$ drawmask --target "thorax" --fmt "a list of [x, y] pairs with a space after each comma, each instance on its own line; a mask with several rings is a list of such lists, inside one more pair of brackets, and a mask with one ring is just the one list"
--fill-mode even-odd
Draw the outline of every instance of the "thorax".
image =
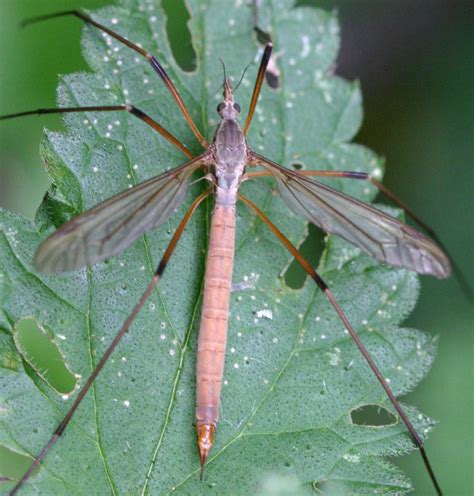
[[247, 146], [245, 137], [237, 122], [232, 119], [223, 119], [217, 129], [214, 139], [214, 159], [215, 175], [217, 183], [216, 200], [218, 203], [235, 204], [237, 191], [244, 171], [247, 160]]

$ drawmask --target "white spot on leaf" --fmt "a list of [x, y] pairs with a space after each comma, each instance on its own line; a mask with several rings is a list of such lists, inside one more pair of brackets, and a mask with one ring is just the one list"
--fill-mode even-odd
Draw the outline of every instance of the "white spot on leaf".
[[271, 320], [273, 319], [273, 314], [272, 310], [268, 309], [263, 309], [256, 312], [257, 317], [260, 318], [264, 317]]

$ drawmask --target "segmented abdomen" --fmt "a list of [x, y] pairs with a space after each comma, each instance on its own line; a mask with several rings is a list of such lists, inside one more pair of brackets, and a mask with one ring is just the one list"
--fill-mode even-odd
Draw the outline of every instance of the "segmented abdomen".
[[212, 447], [212, 437], [219, 415], [219, 406], [224, 367], [228, 322], [228, 315], [235, 245], [235, 205], [223, 205], [216, 202], [212, 216], [209, 245], [206, 266], [203, 302], [197, 354], [197, 391], [196, 426], [198, 433], [198, 443], [206, 441], [205, 436], [206, 431]]

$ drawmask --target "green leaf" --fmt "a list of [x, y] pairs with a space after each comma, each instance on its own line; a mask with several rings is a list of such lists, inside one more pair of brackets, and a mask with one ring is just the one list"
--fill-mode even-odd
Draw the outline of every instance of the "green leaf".
[[[195, 353], [209, 218], [212, 206], [211, 200], [192, 219], [159, 286], [108, 363], [65, 432], [28, 484], [27, 494], [271, 494], [275, 484], [294, 494], [309, 494], [323, 485], [353, 494], [404, 493], [411, 485], [400, 471], [382, 457], [408, 452], [414, 448], [401, 421], [377, 427], [353, 424], [351, 412], [364, 405], [379, 405], [393, 411], [381, 388], [325, 298], [309, 280], [298, 292], [287, 287], [280, 275], [291, 260], [287, 252], [253, 214], [239, 204], [234, 283], [247, 282], [233, 293], [221, 417], [214, 447], [206, 468], [204, 482], [200, 482], [194, 427]], [[65, 116], [66, 133], [46, 131], [41, 152], [53, 184], [32, 224], [10, 212], [0, 211], [1, 385], [1, 446], [30, 457], [39, 453], [71, 404], [74, 394], [64, 400], [18, 352], [14, 342], [15, 324], [26, 316], [52, 336], [67, 366], [82, 385], [144, 289], [187, 205], [163, 226], [143, 237], [119, 256], [90, 268], [52, 277], [36, 274], [31, 262], [37, 244], [65, 220], [124, 189], [185, 161], [183, 155], [148, 127], [130, 115], [91, 113]], [[297, 162], [306, 168], [362, 170], [381, 175], [383, 162], [367, 148], [348, 143], [360, 126], [362, 115], [360, 87], [331, 74], [339, 46], [339, 28], [335, 13], [309, 8], [293, 8], [290, 0], [265, 1], [261, 26], [272, 34], [281, 74], [279, 91], [264, 87], [248, 141], [254, 149], [287, 166]], [[436, 344], [420, 331], [398, 327], [416, 303], [419, 287], [415, 273], [381, 265], [335, 237], [329, 238], [318, 268], [397, 395], [408, 393], [424, 377], [433, 359]], [[211, 139], [217, 120], [215, 108], [220, 98], [223, 58], [228, 73], [238, 80], [245, 66], [261, 54], [252, 31], [252, 13], [246, 1], [189, 1], [190, 28], [197, 59], [197, 71], [185, 74], [174, 61], [166, 35], [164, 11], [146, 0], [122, 0], [122, 6], [93, 13], [94, 17], [154, 53], [169, 72], [202, 132]], [[84, 27], [83, 53], [94, 72], [62, 77], [58, 91], [58, 106], [132, 103], [149, 113], [198, 154], [200, 148], [163, 84], [143, 59], [91, 27]], [[288, 210], [263, 180], [242, 187], [296, 245], [303, 242], [308, 226]], [[374, 197], [374, 189], [360, 181], [336, 180], [330, 184], [367, 202]], [[245, 115], [257, 69], [257, 62], [248, 71], [236, 95]], [[410, 406], [404, 408], [423, 438], [434, 423]], [[188, 204], [204, 186], [200, 181], [191, 187]]]

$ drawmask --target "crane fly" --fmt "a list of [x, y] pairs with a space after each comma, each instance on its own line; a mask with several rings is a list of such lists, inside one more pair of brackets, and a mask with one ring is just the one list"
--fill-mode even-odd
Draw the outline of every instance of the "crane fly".
[[[450, 260], [438, 244], [418, 231], [381, 211], [319, 182], [315, 178], [337, 177], [369, 182], [390, 198], [417, 222], [428, 229], [395, 195], [367, 173], [350, 171], [298, 171], [288, 169], [252, 149], [246, 139], [255, 111], [273, 46], [269, 39], [265, 45], [246, 118], [241, 128], [239, 123], [240, 105], [235, 99], [231, 81], [224, 73], [223, 98], [217, 107], [220, 120], [211, 143], [202, 135], [192, 118], [178, 90], [159, 61], [146, 50], [80, 11], [67, 11], [31, 19], [29, 23], [65, 16], [74, 16], [102, 31], [144, 58], [166, 86], [192, 132], [204, 149], [197, 157], [169, 131], [140, 109], [130, 104], [120, 105], [40, 109], [2, 116], [6, 119], [28, 115], [85, 112], [128, 112], [156, 131], [189, 158], [184, 164], [118, 194], [67, 222], [41, 243], [35, 255], [35, 266], [40, 273], [52, 274], [94, 265], [122, 251], [144, 233], [163, 224], [183, 203], [195, 172], [200, 171], [209, 188], [194, 200], [181, 221], [162, 257], [147, 287], [76, 397], [72, 406], [46, 445], [9, 494], [14, 495], [27, 481], [63, 433], [80, 404], [112, 353], [159, 282], [187, 224], [199, 206], [208, 197], [214, 198], [204, 281], [204, 292], [197, 350], [196, 405], [196, 420], [197, 442], [202, 477], [205, 464], [213, 446], [219, 415], [219, 404], [223, 378], [233, 265], [235, 249], [236, 206], [239, 201], [250, 209], [269, 229], [299, 263], [327, 298], [395, 408], [420, 452], [429, 475], [438, 494], [441, 490], [424, 449], [423, 442], [326, 283], [295, 247], [258, 206], [238, 191], [243, 182], [271, 176], [276, 182], [279, 194], [290, 210], [329, 233], [335, 234], [358, 247], [378, 261], [441, 278], [449, 277], [451, 270]], [[263, 169], [251, 172], [257, 165]]]

